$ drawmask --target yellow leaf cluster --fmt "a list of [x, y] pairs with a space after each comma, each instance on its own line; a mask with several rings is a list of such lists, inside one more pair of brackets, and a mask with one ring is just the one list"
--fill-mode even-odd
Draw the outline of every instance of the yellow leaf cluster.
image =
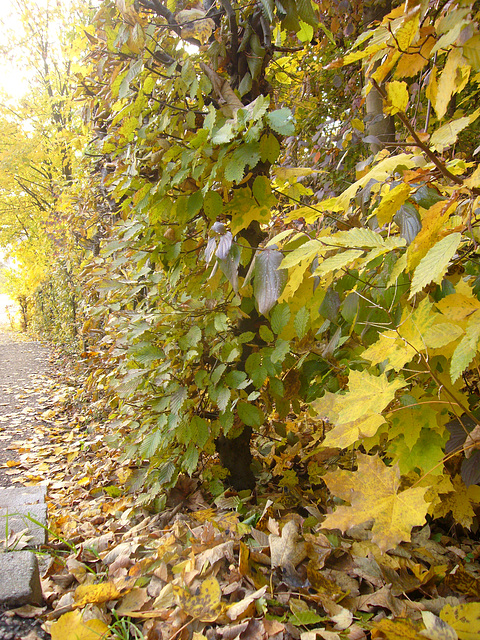
[[364, 524], [373, 519], [372, 540], [384, 552], [396, 546], [399, 542], [410, 539], [412, 528], [425, 522], [428, 505], [424, 498], [427, 489], [421, 487], [411, 488], [399, 493], [400, 475], [398, 467], [387, 467], [378, 456], [370, 456], [358, 454], [358, 472], [340, 471], [327, 473], [324, 479], [331, 492], [350, 504], [350, 506], [339, 506], [334, 513], [327, 516], [322, 524], [322, 528], [347, 531], [354, 526]]
[[333, 447], [346, 448], [360, 439], [372, 437], [385, 420], [381, 413], [395, 397], [396, 392], [406, 384], [402, 379], [398, 378], [389, 382], [385, 375], [375, 376], [366, 371], [358, 371], [352, 370], [349, 379], [349, 391], [342, 395], [327, 393], [320, 399], [314, 402], [313, 406], [320, 416], [328, 418], [335, 426], [327, 435], [324, 442], [324, 447]]

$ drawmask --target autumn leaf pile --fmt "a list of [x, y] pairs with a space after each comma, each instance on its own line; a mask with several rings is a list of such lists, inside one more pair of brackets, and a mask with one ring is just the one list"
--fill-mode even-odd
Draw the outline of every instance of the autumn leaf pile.
[[307, 481], [294, 492], [272, 481], [256, 493], [226, 491], [212, 501], [200, 479], [180, 477], [160, 514], [141, 506], [143, 496], [125, 488], [135, 468], [102, 443], [103, 422], [93, 421], [89, 407], [71, 403], [72, 389], [51, 383], [51, 401], [40, 408], [36, 430], [48, 433], [49, 443], [19, 449], [19, 463], [11, 471], [18, 482], [29, 485], [48, 479], [49, 544], [40, 550], [51, 558], [41, 580], [46, 606], [27, 615], [41, 615], [54, 640], [114, 638], [126, 628], [131, 638], [192, 640], [282, 638], [294, 640], [384, 638], [474, 639], [480, 631], [480, 569], [477, 543], [459, 531], [453, 536], [439, 526], [416, 526], [408, 543], [410, 529], [423, 521], [421, 508], [407, 490], [401, 492], [396, 474], [377, 459], [358, 454], [359, 485], [352, 472], [327, 473], [324, 480], [331, 491], [347, 502], [334, 511], [325, 491]]

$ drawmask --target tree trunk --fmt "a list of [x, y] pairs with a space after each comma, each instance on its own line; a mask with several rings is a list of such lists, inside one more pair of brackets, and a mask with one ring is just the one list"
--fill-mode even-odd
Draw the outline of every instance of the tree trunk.
[[[365, 107], [366, 111], [365, 120], [367, 135], [376, 138], [369, 143], [370, 151], [375, 154], [382, 149], [388, 143], [393, 143], [395, 140], [395, 125], [393, 116], [386, 116], [383, 111], [383, 99], [373, 86], [366, 97]], [[382, 18], [390, 12], [391, 8], [391, 0], [370, 0], [364, 4], [363, 16], [365, 27]], [[375, 65], [370, 74], [365, 77], [365, 83], [368, 84], [370, 75], [375, 71], [376, 67]]]

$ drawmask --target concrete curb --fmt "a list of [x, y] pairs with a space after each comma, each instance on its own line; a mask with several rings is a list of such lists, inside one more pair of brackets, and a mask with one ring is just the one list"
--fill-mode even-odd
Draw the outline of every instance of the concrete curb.
[[[46, 486], [35, 486], [33, 487], [17, 487], [0, 489], [0, 542], [2, 543], [0, 553], [0, 605], [12, 607], [28, 604], [42, 604], [42, 595], [37, 558], [34, 552], [28, 549], [47, 542], [47, 508], [45, 502]], [[8, 538], [6, 550], [5, 545], [6, 536]]]

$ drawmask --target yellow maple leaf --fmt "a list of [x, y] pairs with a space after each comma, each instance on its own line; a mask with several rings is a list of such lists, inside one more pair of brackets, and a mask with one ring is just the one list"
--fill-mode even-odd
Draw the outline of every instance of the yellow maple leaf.
[[477, 485], [472, 485], [467, 488], [460, 476], [455, 476], [452, 482], [454, 490], [445, 494], [441, 494], [441, 503], [436, 507], [435, 514], [436, 517], [442, 517], [451, 512], [456, 522], [466, 528], [470, 528], [476, 516], [472, 504], [480, 502], [480, 487]]
[[97, 604], [118, 599], [126, 590], [119, 591], [115, 585], [111, 582], [104, 582], [106, 583], [94, 584], [96, 585], [87, 584], [81, 585], [76, 588], [75, 595], [75, 606], [82, 607], [89, 603], [93, 603]]
[[283, 291], [278, 300], [279, 303], [286, 301], [293, 297], [305, 278], [311, 280], [311, 276], [308, 270], [308, 268], [312, 260], [310, 259], [306, 259], [290, 269], [289, 270], [287, 283]]
[[398, 372], [402, 369], [405, 364], [411, 360], [415, 355], [417, 351], [400, 339], [396, 331], [390, 330], [381, 334], [378, 340], [362, 353], [362, 358], [369, 360], [374, 365], [387, 360], [387, 370], [393, 369]]
[[50, 631], [52, 640], [102, 640], [106, 638], [109, 633], [109, 628], [101, 619], [91, 619], [83, 622], [81, 611], [76, 610], [63, 614], [57, 621], [52, 624]]
[[391, 368], [399, 372], [416, 354], [427, 350], [424, 336], [434, 322], [438, 314], [432, 313], [432, 305], [426, 297], [419, 305], [416, 310], [407, 305], [404, 309], [401, 320], [396, 330], [390, 330], [381, 334], [378, 340], [362, 353], [362, 357], [375, 364], [387, 361], [387, 370]]
[[334, 513], [326, 516], [321, 528], [332, 529], [339, 529], [344, 532], [354, 526], [373, 520], [372, 541], [384, 552], [394, 547], [402, 541], [410, 540], [412, 527], [421, 525], [425, 522], [428, 505], [424, 498], [427, 488], [423, 487], [410, 488], [399, 493], [400, 475], [398, 465], [387, 467], [378, 456], [358, 455], [358, 471], [352, 472], [343, 470], [327, 473], [323, 478], [332, 493], [350, 503], [350, 506], [341, 505]]
[[174, 585], [173, 587], [177, 600], [178, 604], [182, 610], [193, 618], [197, 619], [204, 622], [213, 622], [222, 614], [221, 597], [221, 588], [215, 577], [209, 575], [202, 583], [193, 595], [187, 590], [179, 586]]
[[366, 371], [360, 371], [351, 370], [349, 381], [349, 391], [344, 394], [332, 394], [328, 392], [320, 399], [314, 402], [313, 406], [320, 416], [326, 418], [336, 426], [328, 433], [323, 446], [345, 448], [362, 438], [370, 438], [375, 435], [379, 428], [385, 421], [381, 413], [395, 397], [395, 392], [407, 384], [399, 377], [389, 382], [385, 375], [375, 376]]
[[445, 605], [440, 612], [440, 618], [452, 627], [457, 632], [459, 640], [477, 640], [480, 636], [480, 603], [476, 602], [472, 602], [454, 606], [450, 605]]
[[424, 336], [426, 346], [436, 349], [441, 348], [460, 337], [464, 332], [460, 326], [456, 324], [441, 322], [440, 321], [428, 328]]
[[400, 378], [395, 378], [390, 382], [385, 375], [375, 376], [366, 371], [359, 371], [351, 370], [349, 378], [349, 391], [344, 395], [339, 397], [339, 401], [338, 423], [346, 423], [355, 420], [363, 416], [381, 413], [394, 398], [396, 391], [405, 386], [406, 382]]
[[323, 443], [323, 447], [334, 448], [339, 448], [343, 449], [348, 447], [355, 442], [362, 438], [368, 438], [372, 437], [377, 433], [378, 429], [385, 421], [384, 416], [377, 414], [372, 414], [367, 416], [363, 416], [353, 421], [338, 425], [327, 434]]

